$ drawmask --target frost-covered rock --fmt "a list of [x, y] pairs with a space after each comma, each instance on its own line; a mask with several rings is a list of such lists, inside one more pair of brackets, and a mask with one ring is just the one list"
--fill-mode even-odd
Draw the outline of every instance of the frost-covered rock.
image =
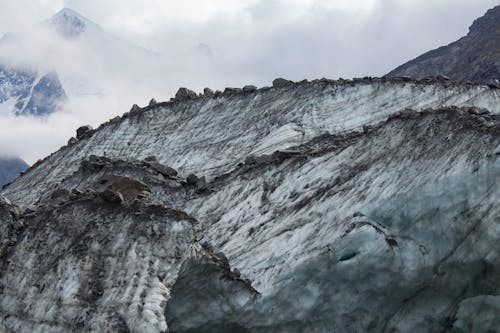
[[[30, 208], [23, 217], [25, 226], [11, 251], [0, 260], [8, 264], [1, 274], [0, 328], [9, 331], [101, 331], [162, 332], [168, 328], [173, 332], [401, 332], [468, 331], [494, 329], [499, 308], [495, 295], [500, 294], [499, 212], [500, 156], [499, 91], [485, 86], [464, 85], [450, 81], [391, 79], [363, 79], [339, 82], [325, 80], [291, 85], [286, 89], [262, 89], [250, 94], [241, 92], [210, 98], [158, 104], [142, 113], [102, 126], [92, 135], [53, 154], [6, 188], [4, 193], [23, 209]], [[104, 190], [123, 195], [119, 205], [102, 199]], [[175, 171], [166, 173], [157, 163]]]

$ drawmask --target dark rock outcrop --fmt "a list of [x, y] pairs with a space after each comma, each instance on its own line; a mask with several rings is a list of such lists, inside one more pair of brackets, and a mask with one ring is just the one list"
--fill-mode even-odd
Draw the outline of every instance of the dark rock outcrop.
[[500, 79], [500, 6], [496, 6], [488, 11], [484, 16], [475, 20], [466, 36], [450, 44], [428, 52], [400, 66], [386, 75], [393, 77], [404, 76], [410, 76], [416, 78], [422, 78], [429, 76], [445, 75], [454, 80], [488, 83], [489, 81]]
[[193, 91], [183, 87], [179, 88], [175, 96], [175, 99], [179, 101], [187, 100], [190, 99], [194, 99], [198, 97], [196, 93]]
[[285, 87], [289, 86], [293, 84], [293, 81], [291, 81], [286, 79], [280, 78], [274, 79], [272, 83], [273, 87]]
[[79, 127], [76, 131], [76, 139], [80, 140], [81, 139], [85, 137], [90, 133], [94, 130], [93, 129], [92, 126], [88, 125], [86, 125]]

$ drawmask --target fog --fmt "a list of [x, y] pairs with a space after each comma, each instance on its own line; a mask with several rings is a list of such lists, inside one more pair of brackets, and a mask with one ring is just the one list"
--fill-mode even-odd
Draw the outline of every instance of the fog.
[[[130, 109], [132, 104], [146, 105], [150, 98], [167, 101], [181, 85], [200, 91], [205, 87], [221, 89], [227, 86], [242, 86], [246, 84], [269, 85], [276, 76], [295, 80], [329, 77], [379, 76], [426, 51], [451, 42], [466, 34], [473, 20], [499, 2], [490, 0], [444, 0], [438, 1], [418, 0], [361, 0], [357, 1], [297, 0], [189, 0], [184, 2], [157, 0], [132, 1], [114, 0], [71, 0], [49, 1], [3, 0], [0, 4], [0, 35], [11, 31], [16, 37], [16, 42], [0, 48], [0, 63], [32, 66], [41, 71], [56, 70], [70, 99], [63, 109], [44, 118], [13, 116], [6, 105], [0, 106], [0, 154], [18, 155], [32, 163], [56, 150], [72, 136], [79, 125], [88, 124], [95, 126]], [[93, 32], [77, 40], [66, 40], [42, 23], [65, 6], [71, 8], [95, 23]]]

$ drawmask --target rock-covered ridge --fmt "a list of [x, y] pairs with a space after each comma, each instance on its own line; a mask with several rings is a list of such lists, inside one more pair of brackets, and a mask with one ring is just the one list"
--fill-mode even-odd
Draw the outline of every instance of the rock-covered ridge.
[[[377, 122], [368, 122], [358, 131], [323, 134], [270, 154], [249, 155], [229, 170], [207, 179], [189, 177], [153, 158], [129, 160], [98, 156], [84, 157], [62, 181], [40, 193], [39, 201], [24, 212], [25, 227], [4, 261], [9, 264], [0, 276], [3, 293], [1, 323], [7, 330], [100, 331], [162, 332], [168, 327], [171, 332], [341, 332], [362, 331], [385, 332], [443, 331], [464, 332], [479, 327], [485, 330], [497, 327], [490, 314], [499, 312], [497, 296], [500, 292], [498, 206], [500, 171], [500, 124], [498, 116], [482, 108], [447, 108], [398, 111]], [[29, 300], [30, 312], [20, 305], [21, 299]], [[36, 281], [45, 281], [43, 288]]]
[[[3, 191], [19, 204], [24, 206], [36, 202], [41, 191], [49, 189], [74, 171], [85, 156], [94, 155], [126, 159], [142, 159], [150, 155], [156, 156], [160, 162], [176, 169], [184, 176], [192, 172], [210, 177], [230, 171], [250, 155], [258, 156], [304, 143], [319, 135], [359, 131], [407, 108], [419, 110], [444, 106], [473, 106], [486, 108], [495, 114], [499, 112], [500, 91], [487, 86], [463, 84], [442, 80], [378, 79], [367, 78], [351, 81], [318, 80], [256, 90], [227, 91], [213, 96], [162, 103], [152, 103], [145, 109], [135, 108], [129, 113], [105, 124], [95, 131], [91, 131], [80, 140], [65, 147], [31, 169], [17, 181]], [[44, 179], [44, 185], [40, 186], [39, 179]]]
[[484, 16], [475, 20], [469, 30], [468, 35], [450, 44], [428, 52], [400, 66], [389, 73], [388, 76], [401, 76], [405, 75], [417, 78], [442, 74], [456, 80], [478, 82], [494, 82], [499, 88], [500, 72], [500, 29], [500, 6], [496, 6], [488, 11]]

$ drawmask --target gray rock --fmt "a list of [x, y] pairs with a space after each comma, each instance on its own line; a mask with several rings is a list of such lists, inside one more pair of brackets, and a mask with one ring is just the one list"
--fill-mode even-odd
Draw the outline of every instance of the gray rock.
[[152, 168], [164, 176], [169, 177], [174, 177], [178, 174], [176, 170], [174, 169], [157, 162], [151, 162], [153, 163], [149, 163]]
[[209, 97], [214, 97], [215, 94], [213, 90], [207, 87], [208, 88], [204, 88], [204, 96]]
[[199, 179], [195, 174], [192, 173], [188, 175], [186, 179], [187, 183], [191, 185], [196, 185]]
[[253, 92], [257, 90], [257, 87], [253, 85], [245, 85], [242, 90], [245, 92]]
[[287, 87], [293, 84], [294, 83], [293, 81], [282, 78], [276, 78], [272, 83], [273, 87]]
[[75, 137], [71, 137], [68, 141], [68, 145], [72, 145], [76, 143], [78, 141]]
[[144, 160], [147, 162], [153, 162], [157, 161], [156, 157], [154, 156], [147, 156]]
[[104, 191], [99, 193], [99, 196], [105, 201], [110, 203], [121, 204], [123, 201], [124, 200], [122, 194], [118, 192], [115, 192], [111, 190], [106, 190]]
[[151, 107], [156, 105], [157, 103], [156, 99], [152, 98], [149, 103], [148, 106]]
[[191, 99], [195, 99], [198, 97], [196, 93], [193, 91], [183, 87], [179, 88], [175, 96], [175, 99], [179, 101], [187, 100]]
[[223, 94], [232, 94], [237, 93], [242, 91], [242, 89], [240, 88], [236, 88], [228, 87], [224, 90]]
[[130, 112], [137, 112], [141, 110], [141, 109], [137, 104], [133, 104], [133, 105], [130, 110]]
[[88, 125], [84, 125], [84, 126], [79, 127], [76, 132], [76, 137], [78, 140], [82, 138], [87, 134], [91, 132], [93, 130], [92, 126]]

